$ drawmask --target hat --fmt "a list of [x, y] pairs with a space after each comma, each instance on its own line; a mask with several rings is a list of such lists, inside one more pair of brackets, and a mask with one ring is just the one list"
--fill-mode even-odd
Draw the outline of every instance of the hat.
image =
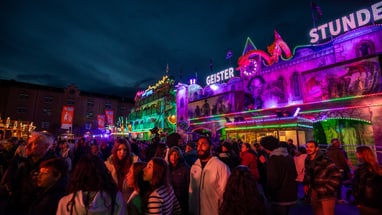
[[262, 138], [261, 137], [260, 143], [264, 148], [270, 151], [272, 151], [280, 146], [279, 144], [279, 140], [273, 136], [266, 136]]

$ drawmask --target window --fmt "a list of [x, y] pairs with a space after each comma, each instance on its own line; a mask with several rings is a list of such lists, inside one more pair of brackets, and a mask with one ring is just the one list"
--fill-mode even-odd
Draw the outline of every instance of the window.
[[93, 112], [89, 112], [86, 114], [86, 118], [89, 119], [93, 119], [94, 117], [94, 113]]
[[88, 100], [87, 105], [87, 107], [94, 107], [94, 101]]
[[44, 129], [49, 129], [50, 122], [46, 121], [42, 121], [41, 124], [41, 128]]
[[45, 96], [44, 99], [44, 103], [46, 103], [51, 104], [53, 101], [53, 96]]
[[67, 105], [74, 105], [75, 103], [76, 102], [72, 99], [68, 99], [67, 101]]
[[20, 106], [16, 108], [17, 113], [26, 113], [27, 112], [27, 108], [23, 106]]
[[300, 86], [299, 82], [300, 82], [299, 78], [299, 74], [296, 72], [294, 73], [293, 74], [291, 78], [292, 87], [292, 91], [293, 97], [295, 99], [300, 99], [301, 97], [301, 93]]
[[106, 103], [105, 105], [105, 109], [112, 109], [112, 105], [110, 103]]
[[27, 100], [29, 98], [29, 94], [28, 94], [25, 92], [21, 92], [19, 95], [19, 99], [22, 100]]
[[47, 116], [51, 116], [52, 112], [52, 109], [50, 108], [43, 108], [43, 114]]

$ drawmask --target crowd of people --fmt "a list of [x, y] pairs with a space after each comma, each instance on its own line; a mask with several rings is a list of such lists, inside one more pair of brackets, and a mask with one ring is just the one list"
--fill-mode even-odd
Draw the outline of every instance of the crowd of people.
[[1, 144], [0, 169], [1, 178], [0, 189], [0, 214], [32, 215], [51, 214], [138, 214], [157, 214], [168, 215], [172, 214], [199, 215], [287, 215], [293, 206], [299, 202], [311, 204], [315, 215], [334, 215], [336, 204], [350, 200], [341, 195], [341, 187], [350, 184], [351, 203], [356, 204], [359, 208], [361, 215], [382, 214], [382, 207], [380, 203], [382, 199], [382, 169], [369, 146], [358, 146], [357, 151], [359, 164], [356, 168], [348, 161], [347, 156], [338, 139], [333, 139], [330, 146], [323, 151], [315, 141], [308, 141], [304, 146], [296, 147], [291, 140], [283, 142], [272, 136], [264, 136], [258, 144], [251, 145], [240, 141], [222, 141], [214, 144], [209, 137], [201, 136], [194, 142], [185, 143], [180, 135], [176, 133], [171, 134], [162, 140], [156, 136], [149, 143], [132, 139], [120, 138], [109, 140], [98, 140], [82, 138], [74, 142], [58, 139], [46, 132], [33, 132], [27, 140], [9, 139], [5, 144]]

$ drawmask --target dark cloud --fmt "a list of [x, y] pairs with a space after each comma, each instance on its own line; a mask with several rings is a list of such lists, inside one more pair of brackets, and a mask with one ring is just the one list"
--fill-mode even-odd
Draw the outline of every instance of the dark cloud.
[[[133, 97], [136, 91], [154, 83], [166, 74], [166, 64], [170, 69], [169, 75], [182, 82], [197, 74], [203, 85], [205, 76], [210, 73], [210, 58], [213, 62], [213, 70], [218, 71], [231, 65], [236, 66], [236, 60], [242, 53], [246, 39], [250, 37], [258, 49], [265, 50], [273, 41], [273, 30], [277, 30], [292, 49], [296, 46], [309, 43], [308, 31], [313, 26], [309, 1], [305, 0], [287, 1], [263, 1], [243, 0], [237, 1], [219, 0], [206, 0], [185, 1], [163, 0], [127, 1], [113, 0], [107, 1], [91, 0], [76, 1], [36, 0], [2, 0], [0, 6], [0, 78], [63, 87], [74, 83], [80, 90], [98, 92]], [[368, 4], [370, 2], [357, 0], [318, 0], [324, 13], [323, 22], [345, 15]], [[234, 56], [230, 62], [224, 59], [228, 50], [232, 50]]]

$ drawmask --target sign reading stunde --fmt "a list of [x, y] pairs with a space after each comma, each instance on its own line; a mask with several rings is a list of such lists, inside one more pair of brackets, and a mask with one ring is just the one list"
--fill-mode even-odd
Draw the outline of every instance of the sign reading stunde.
[[311, 38], [310, 41], [311, 43], [315, 43], [321, 40], [324, 40], [332, 36], [336, 36], [340, 34], [348, 31], [377, 21], [382, 20], [382, 1], [373, 4], [370, 8], [365, 8], [349, 14], [349, 15], [338, 18], [334, 21], [328, 22], [310, 30], [309, 34]]

